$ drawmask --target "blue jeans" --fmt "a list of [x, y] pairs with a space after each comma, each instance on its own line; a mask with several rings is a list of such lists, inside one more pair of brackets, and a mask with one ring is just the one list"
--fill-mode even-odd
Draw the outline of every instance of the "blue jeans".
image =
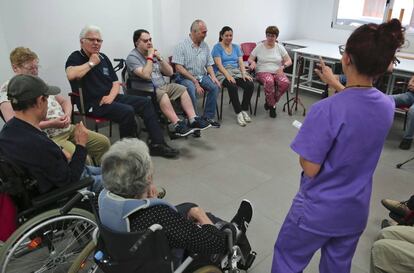
[[394, 98], [396, 106], [396, 107], [405, 106], [410, 106], [408, 113], [407, 124], [406, 129], [404, 133], [404, 138], [409, 139], [413, 139], [414, 131], [414, 92], [408, 91], [407, 92], [400, 94], [394, 95], [390, 95]]
[[103, 189], [102, 180], [102, 174], [101, 167], [97, 167], [85, 165], [84, 170], [82, 173], [80, 178], [83, 179], [81, 178], [91, 177], [94, 181], [93, 185], [92, 185], [90, 190], [94, 191], [95, 192], [99, 192]]
[[[217, 104], [216, 99], [219, 91], [219, 87], [214, 83], [208, 75], [204, 75], [199, 82], [201, 86], [207, 93], [205, 105], [204, 112], [203, 116], [210, 119], [214, 119], [216, 111], [216, 106]], [[181, 75], [176, 76], [176, 83], [183, 85], [187, 88], [188, 93], [190, 96], [196, 113], [198, 113], [197, 106], [197, 95], [196, 88], [194, 84], [191, 80], [185, 78]]]

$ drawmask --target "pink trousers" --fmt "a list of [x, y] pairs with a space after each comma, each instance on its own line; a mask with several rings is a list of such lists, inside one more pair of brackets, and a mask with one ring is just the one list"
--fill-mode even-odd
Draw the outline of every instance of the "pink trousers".
[[258, 72], [256, 75], [256, 79], [264, 85], [264, 89], [266, 98], [266, 102], [268, 106], [274, 107], [279, 100], [282, 96], [287, 90], [289, 88], [290, 82], [285, 74], [277, 74], [265, 72]]

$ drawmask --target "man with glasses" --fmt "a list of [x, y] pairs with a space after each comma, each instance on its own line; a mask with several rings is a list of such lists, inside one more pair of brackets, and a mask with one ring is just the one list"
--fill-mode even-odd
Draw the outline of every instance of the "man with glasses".
[[102, 43], [101, 32], [99, 28], [95, 26], [85, 26], [80, 33], [80, 43], [81, 49], [73, 52], [68, 58], [65, 66], [67, 77], [70, 82], [73, 91], [78, 93], [79, 87], [82, 87], [84, 99], [84, 108], [86, 112], [91, 112], [94, 116], [106, 118], [119, 124], [120, 138], [129, 137], [136, 137], [137, 126], [135, 118], [136, 113], [143, 119], [150, 137], [149, 149], [152, 156], [175, 157], [178, 155], [178, 150], [172, 148], [166, 144], [158, 119], [150, 99], [145, 97], [131, 96], [120, 94], [120, 83], [111, 63], [108, 57], [100, 51]]
[[216, 77], [212, 66], [214, 62], [207, 44], [203, 41], [207, 35], [207, 29], [206, 25], [203, 21], [198, 19], [193, 22], [190, 29], [190, 36], [188, 37], [175, 48], [172, 61], [175, 64], [178, 75], [177, 74], [176, 82], [185, 86], [192, 100], [194, 108], [197, 110], [197, 101], [196, 94], [202, 95], [207, 91], [206, 101], [203, 118], [207, 121], [214, 127], [219, 128], [220, 124], [214, 120], [216, 109], [216, 99], [221, 85]]
[[[161, 110], [171, 123], [173, 128], [172, 132], [179, 136], [186, 136], [197, 131], [206, 129], [211, 127], [210, 123], [196, 116], [192, 102], [185, 86], [175, 83], [167, 83], [163, 76], [173, 76], [173, 70], [170, 64], [164, 60], [159, 51], [153, 48], [152, 39], [148, 31], [143, 29], [134, 31], [133, 38], [135, 48], [131, 51], [127, 57], [126, 62], [131, 81], [131, 85], [132, 89], [154, 92], [154, 91]], [[189, 125], [184, 121], [180, 120], [175, 112], [170, 100], [179, 100], [183, 109], [189, 120]]]
[[[75, 126], [71, 124], [72, 107], [70, 101], [61, 95], [48, 96], [48, 110], [46, 119], [40, 122], [39, 126], [55, 143], [62, 147], [64, 152], [67, 152], [69, 159], [74, 152], [76, 144], [75, 137]], [[22, 47], [16, 47], [10, 54], [10, 59], [12, 68], [15, 74], [25, 74], [38, 76], [39, 62], [37, 54], [28, 48]], [[92, 164], [91, 158], [96, 164], [100, 165], [102, 155], [110, 148], [110, 140], [106, 136], [87, 129], [88, 139], [86, 146], [89, 155], [88, 164]], [[0, 95], [0, 110], [5, 122], [9, 121], [15, 115], [10, 102], [7, 97], [7, 89], [8, 81], [2, 85]]]

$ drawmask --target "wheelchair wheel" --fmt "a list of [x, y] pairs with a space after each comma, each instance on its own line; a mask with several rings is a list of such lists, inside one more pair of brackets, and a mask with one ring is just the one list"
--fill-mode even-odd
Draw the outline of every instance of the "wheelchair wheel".
[[61, 215], [58, 209], [51, 210], [43, 213], [31, 219], [18, 228], [6, 242], [1, 249], [0, 258], [0, 273], [51, 272], [66, 272], [76, 257], [92, 239], [92, 233], [96, 226], [94, 215], [89, 212], [84, 210], [74, 208], [66, 215]]
[[86, 246], [80, 253], [76, 258], [68, 271], [68, 273], [76, 273], [80, 272], [85, 273], [94, 273], [98, 270], [98, 266], [94, 261], [94, 253], [96, 245], [95, 240], [91, 240]]
[[217, 267], [215, 266], [210, 265], [208, 266], [204, 266], [200, 268], [193, 272], [196, 273], [223, 273], [223, 271]]

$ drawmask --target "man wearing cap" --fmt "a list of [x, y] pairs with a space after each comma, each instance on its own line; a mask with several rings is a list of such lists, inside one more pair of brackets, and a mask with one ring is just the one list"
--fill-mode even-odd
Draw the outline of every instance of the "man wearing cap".
[[[64, 151], [73, 154], [76, 145], [74, 137], [75, 126], [71, 124], [72, 106], [70, 101], [62, 95], [48, 96], [48, 110], [46, 119], [39, 124], [40, 128], [57, 144], [62, 147]], [[20, 74], [26, 74], [38, 76], [39, 68], [39, 60], [37, 54], [28, 48], [22, 47], [16, 47], [10, 54], [10, 62], [15, 75]], [[88, 130], [88, 141], [86, 145], [89, 157], [87, 160], [88, 164], [94, 163], [100, 165], [102, 156], [110, 148], [110, 142], [107, 137], [94, 131]], [[15, 114], [10, 103], [7, 98], [7, 90], [8, 80], [0, 88], [0, 110], [5, 122], [11, 119]]]
[[106, 55], [100, 52], [102, 42], [101, 33], [99, 28], [95, 26], [85, 26], [80, 33], [80, 40], [81, 50], [74, 51], [68, 58], [65, 65], [67, 77], [70, 82], [73, 91], [78, 92], [80, 83], [83, 90], [83, 94], [86, 112], [90, 111], [94, 116], [106, 118], [119, 124], [120, 138], [129, 137], [136, 137], [136, 133], [137, 125], [135, 119], [136, 114], [143, 118], [150, 140], [149, 147], [151, 156], [174, 157], [178, 155], [178, 150], [172, 148], [166, 144], [158, 119], [151, 101], [148, 97], [131, 96], [120, 94], [120, 83], [109, 59]]
[[7, 122], [0, 133], [0, 153], [28, 171], [33, 177], [37, 179], [39, 192], [44, 193], [58, 187], [63, 187], [67, 184], [77, 182], [81, 177], [90, 175], [94, 178], [95, 182], [92, 189], [98, 191], [101, 187], [101, 183], [100, 168], [94, 167], [86, 167], [85, 164], [87, 153], [85, 146], [88, 139], [88, 135], [87, 130], [82, 123], [76, 125], [75, 132], [75, 136], [76, 148], [69, 163], [67, 158], [58, 145], [53, 142], [40, 128], [39, 123], [46, 118], [48, 107], [48, 95], [57, 95], [61, 90], [57, 87], [48, 86], [43, 80], [35, 76], [21, 74], [13, 77], [9, 82], [7, 89], [8, 98], [16, 115]]

